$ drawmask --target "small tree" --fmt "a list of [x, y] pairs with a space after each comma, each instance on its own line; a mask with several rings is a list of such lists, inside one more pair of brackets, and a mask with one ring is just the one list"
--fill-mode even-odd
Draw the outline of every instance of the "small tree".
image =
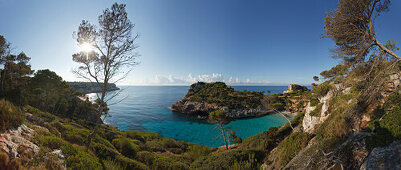
[[315, 81], [319, 81], [319, 77], [317, 76], [313, 76], [313, 80]]
[[238, 143], [236, 144], [242, 143], [242, 139], [240, 137], [236, 136], [236, 135], [235, 131], [231, 131], [230, 136], [230, 137], [234, 143]]
[[331, 38], [336, 44], [336, 48], [332, 50], [338, 54], [334, 57], [342, 58], [347, 62], [352, 64], [364, 61], [366, 56], [370, 51], [378, 48], [384, 52], [401, 61], [401, 57], [396, 54], [389, 48], [379, 42], [376, 36], [374, 26], [374, 19], [383, 12], [387, 11], [390, 4], [390, 0], [340, 0], [337, 5], [337, 9], [327, 14], [325, 18], [325, 37]]
[[330, 70], [326, 70], [320, 73], [321, 76], [326, 79], [333, 79], [333, 78], [346, 75], [348, 73], [349, 65], [337, 64], [339, 65], [335, 65], [337, 66], [331, 68]]
[[228, 149], [228, 138], [226, 137], [225, 128], [222, 126], [228, 124], [231, 120], [231, 119], [228, 114], [227, 111], [221, 110], [216, 110], [218, 111], [211, 112], [209, 115], [209, 122], [212, 123], [217, 123], [221, 131], [225, 144], [227, 151]]
[[[101, 118], [102, 116], [106, 117], [108, 113], [107, 110], [107, 102], [116, 95], [110, 96], [106, 99], [107, 91], [107, 87], [109, 83], [115, 83], [125, 78], [137, 63], [136, 59], [139, 55], [133, 51], [138, 47], [133, 43], [138, 37], [138, 35], [132, 35], [134, 24], [128, 19], [126, 10], [125, 9], [126, 5], [114, 3], [110, 9], [105, 9], [98, 19], [99, 26], [97, 27], [84, 20], [78, 28], [78, 31], [73, 34], [75, 38], [82, 50], [78, 53], [73, 55], [73, 61], [77, 62], [80, 65], [74, 72], [77, 76], [91, 82], [101, 92], [97, 101], [98, 108], [97, 117]], [[102, 122], [98, 121], [93, 131], [88, 137], [88, 146], [90, 145], [91, 139], [95, 134], [98, 128]]]

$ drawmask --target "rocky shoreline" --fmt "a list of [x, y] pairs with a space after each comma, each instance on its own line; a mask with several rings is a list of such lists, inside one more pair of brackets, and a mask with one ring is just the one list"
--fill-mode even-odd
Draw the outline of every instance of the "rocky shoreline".
[[[201, 119], [207, 119], [210, 112], [218, 110], [223, 110], [227, 111], [230, 117], [236, 119], [257, 117], [269, 114], [276, 113], [278, 109], [273, 109], [270, 107], [271, 103], [267, 102], [261, 102], [264, 100], [268, 100], [265, 95], [258, 99], [256, 99], [261, 101], [258, 105], [252, 107], [248, 107], [248, 105], [242, 105], [242, 107], [230, 107], [227, 105], [215, 103], [211, 103], [207, 100], [193, 100], [194, 97], [198, 97], [204, 95], [209, 95], [208, 97], [214, 99], [219, 97], [212, 98], [217, 94], [209, 94], [204, 92], [200, 96], [201, 90], [209, 92], [216, 89], [213, 83], [194, 83], [190, 88], [187, 95], [174, 103], [171, 107], [171, 110], [177, 112], [190, 116], [198, 117], [196, 118]], [[290, 84], [287, 90], [282, 93], [290, 93], [297, 90], [304, 90], [308, 88], [295, 84]], [[219, 83], [220, 86], [218, 90], [222, 90], [229, 89], [234, 91], [231, 87], [227, 86], [223, 83]], [[297, 111], [295, 110], [291, 111], [287, 107], [286, 111], [293, 112], [287, 115], [295, 116]], [[243, 101], [247, 99], [242, 98]], [[237, 101], [240, 99], [233, 99]], [[297, 107], [295, 106], [288, 106], [291, 107]]]
[[183, 99], [180, 99], [175, 103], [171, 106], [172, 111], [178, 112], [184, 114], [192, 116], [196, 116], [201, 119], [206, 119], [209, 113], [218, 110], [223, 110], [227, 111], [231, 118], [235, 118], [237, 119], [241, 118], [256, 117], [262, 116], [268, 114], [274, 113], [275, 111], [271, 109], [266, 109], [262, 107], [261, 108], [249, 109], [229, 109], [228, 107], [222, 106], [218, 106], [215, 104], [211, 104], [203, 102], [195, 102], [187, 101]]

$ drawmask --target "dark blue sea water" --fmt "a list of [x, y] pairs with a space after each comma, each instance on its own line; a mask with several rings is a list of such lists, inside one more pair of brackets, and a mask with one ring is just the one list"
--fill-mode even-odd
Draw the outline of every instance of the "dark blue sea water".
[[[120, 102], [110, 106], [110, 113], [111, 117], [107, 117], [105, 122], [116, 126], [121, 130], [139, 130], [157, 132], [163, 136], [208, 146], [215, 147], [224, 145], [223, 140], [218, 136], [221, 134], [214, 124], [209, 124], [205, 121], [196, 119], [170, 110], [171, 105], [186, 94], [188, 90], [189, 86], [121, 86], [123, 90], [120, 95], [114, 98], [110, 103], [124, 99]], [[287, 121], [279, 114], [273, 114], [260, 117], [235, 120], [226, 125], [236, 132], [236, 135], [244, 139], [267, 130], [271, 127], [276, 126], [280, 126]], [[286, 90], [287, 86], [233, 86], [234, 90], [261, 91], [265, 91], [270, 90], [272, 94], [281, 92]]]

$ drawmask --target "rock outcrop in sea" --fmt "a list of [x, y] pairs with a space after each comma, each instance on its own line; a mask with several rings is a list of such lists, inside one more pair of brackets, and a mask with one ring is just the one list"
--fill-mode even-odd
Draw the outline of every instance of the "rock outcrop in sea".
[[245, 92], [234, 91], [234, 89], [221, 82], [209, 83], [205, 83], [199, 82], [191, 85], [186, 96], [174, 103], [171, 108], [174, 111], [193, 116], [198, 116], [198, 118], [207, 118], [208, 114], [213, 111], [219, 110], [223, 110], [227, 111], [229, 115], [233, 118], [238, 118], [253, 117], [262, 115], [273, 112], [273, 110], [265, 108], [261, 103], [261, 99], [263, 99], [263, 92]]

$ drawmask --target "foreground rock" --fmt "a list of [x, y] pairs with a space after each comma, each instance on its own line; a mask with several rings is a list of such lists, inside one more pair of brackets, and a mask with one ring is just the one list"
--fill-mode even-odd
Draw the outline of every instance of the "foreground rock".
[[31, 129], [25, 125], [21, 125], [21, 126], [15, 129], [11, 129], [4, 133], [0, 134], [0, 149], [7, 153], [8, 154], [10, 158], [19, 158], [21, 154], [25, 154], [25, 152], [34, 153], [31, 155], [36, 155], [39, 151], [39, 147], [30, 141], [35, 131]]
[[375, 169], [389, 169], [400, 170], [401, 168], [401, 142], [399, 141], [395, 141], [397, 142], [394, 142], [390, 145], [386, 147], [380, 147], [374, 148], [367, 158], [366, 157], [360, 169], [364, 170]]

